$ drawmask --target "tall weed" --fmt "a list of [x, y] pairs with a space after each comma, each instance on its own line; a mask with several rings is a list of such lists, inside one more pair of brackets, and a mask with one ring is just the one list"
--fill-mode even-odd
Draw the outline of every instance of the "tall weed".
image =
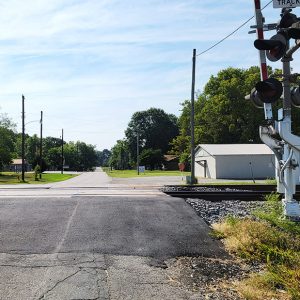
[[264, 263], [266, 267], [266, 271], [262, 274], [257, 274], [244, 281], [239, 284], [240, 291], [246, 299], [252, 300], [269, 299], [285, 299], [300, 300], [300, 224], [283, 218], [283, 208], [278, 194], [270, 194], [266, 199], [265, 205], [254, 212], [255, 218], [249, 218], [241, 219], [230, 217], [223, 222], [218, 224], [214, 224], [213, 227], [219, 237], [223, 238], [225, 246], [230, 252], [239, 256], [249, 261], [258, 261]]

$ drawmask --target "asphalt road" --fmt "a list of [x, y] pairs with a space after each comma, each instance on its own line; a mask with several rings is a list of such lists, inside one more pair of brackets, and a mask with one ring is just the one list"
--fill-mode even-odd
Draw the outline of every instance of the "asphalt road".
[[192, 255], [196, 254], [209, 256], [213, 254], [221, 254], [218, 244], [208, 236], [208, 228], [204, 221], [198, 217], [192, 208], [181, 199], [173, 198], [166, 196], [157, 196], [152, 198], [102, 197], [83, 197], [79, 196], [68, 198], [38, 198], [25, 200], [21, 199], [0, 199], [0, 252], [5, 253], [11, 252], [20, 254], [43, 253], [91, 252], [95, 253], [121, 255], [134, 255], [149, 256], [161, 259], [183, 255]]
[[79, 175], [72, 181], [41, 187], [0, 187], [0, 300], [27, 300], [46, 299], [65, 300], [92, 299], [115, 300], [146, 300], [150, 299], [157, 300], [206, 299], [195, 291], [188, 290], [177, 281], [176, 276], [181, 272], [176, 267], [176, 256], [197, 255], [211, 257], [226, 257], [221, 244], [209, 236], [209, 229], [207, 225], [183, 199], [172, 198], [161, 193], [157, 187], [134, 187], [130, 184], [113, 185], [104, 173], [97, 172]]

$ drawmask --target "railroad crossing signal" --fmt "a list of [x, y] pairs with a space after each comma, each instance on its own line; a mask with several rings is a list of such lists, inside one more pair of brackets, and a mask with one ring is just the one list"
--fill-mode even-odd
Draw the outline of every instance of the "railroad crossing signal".
[[287, 49], [287, 40], [286, 36], [282, 33], [278, 33], [272, 37], [268, 40], [263, 40], [259, 39], [255, 40], [254, 45], [256, 49], [261, 50], [266, 50], [266, 54], [267, 58], [271, 61], [277, 61], [283, 57]]
[[300, 107], [300, 88], [299, 86], [297, 87], [293, 87], [291, 90], [291, 99], [292, 105], [296, 107]]
[[254, 105], [260, 108], [262, 108], [264, 103], [273, 103], [280, 99], [281, 95], [282, 95], [283, 89], [281, 82], [274, 78], [269, 78], [263, 81], [260, 81], [256, 84], [255, 88], [251, 91], [250, 95], [246, 96], [245, 98], [253, 101]]
[[289, 9], [288, 10], [284, 9], [281, 15], [282, 17], [277, 26], [277, 33], [269, 39], [258, 39], [254, 41], [254, 45], [256, 49], [261, 50], [265, 50], [267, 58], [271, 61], [277, 61], [281, 59], [286, 53], [289, 47], [289, 39], [300, 39], [300, 24], [299, 19], [296, 15], [291, 13]]
[[[264, 76], [261, 81], [257, 82], [249, 95], [244, 98], [249, 99], [258, 107], [264, 107], [269, 106], [272, 113], [272, 104], [283, 96], [282, 109], [278, 110], [279, 121], [274, 121], [271, 113], [267, 114], [265, 108], [265, 118], [268, 122], [268, 126], [260, 126], [260, 136], [262, 141], [274, 152], [276, 159], [276, 168], [277, 190], [279, 193], [284, 194], [282, 201], [284, 209], [284, 213], [286, 217], [300, 219], [300, 205], [293, 197], [296, 190], [296, 183], [300, 181], [300, 136], [296, 136], [291, 132], [292, 122], [291, 107], [292, 105], [300, 107], [300, 86], [290, 88], [291, 83], [296, 83], [300, 74], [291, 74], [290, 63], [293, 59], [292, 56], [294, 52], [300, 48], [300, 20], [296, 15], [291, 13], [292, 10], [288, 8], [283, 8], [280, 21], [276, 24], [264, 25], [260, 7], [260, 0], [254, 0], [257, 19], [257, 25], [251, 28], [257, 28], [260, 33], [254, 43], [255, 48], [260, 50], [260, 58], [266, 56], [271, 61], [276, 61], [281, 60], [283, 64], [283, 70], [281, 75], [279, 75], [281, 81], [272, 77]], [[265, 30], [272, 30], [277, 29], [277, 33], [269, 39], [264, 39], [262, 32]], [[268, 69], [265, 60], [261, 62], [261, 70]], [[296, 39], [296, 44], [290, 47], [290, 39]], [[297, 0], [285, 1], [280, 2], [290, 2]]]

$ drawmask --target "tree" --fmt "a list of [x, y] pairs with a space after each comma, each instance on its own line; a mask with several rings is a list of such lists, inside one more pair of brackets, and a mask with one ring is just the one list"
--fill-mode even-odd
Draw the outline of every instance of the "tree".
[[[51, 169], [61, 169], [61, 150], [62, 138], [48, 137], [42, 139], [43, 149], [43, 156], [45, 160], [46, 165]], [[64, 145], [66, 144], [64, 141]], [[51, 150], [54, 149], [56, 150]]]
[[161, 169], [162, 164], [164, 159], [163, 155], [160, 149], [156, 149], [156, 150], [149, 148], [151, 149], [144, 149], [140, 155], [140, 163], [141, 165], [145, 165], [147, 169], [153, 170], [156, 169]]
[[96, 153], [95, 146], [87, 144], [83, 142], [78, 142], [77, 141], [76, 146], [78, 149], [78, 161], [80, 170], [85, 171], [89, 171], [94, 170], [94, 169], [97, 164], [97, 157]]
[[201, 114], [203, 116], [202, 121], [198, 117], [198, 129], [196, 132], [196, 138], [198, 141], [203, 140], [207, 143], [238, 143], [261, 142], [258, 133], [258, 128], [264, 119], [263, 110], [255, 107], [251, 101], [247, 101], [243, 98], [251, 91], [256, 82], [260, 80], [259, 67], [252, 67], [247, 70], [231, 68], [228, 68], [219, 72], [216, 77], [212, 76], [204, 89], [204, 94], [199, 97], [199, 101], [203, 103]]
[[111, 150], [111, 155], [109, 161], [109, 165], [113, 168], [119, 170], [124, 170], [129, 168], [130, 166], [131, 159], [129, 151], [129, 146], [127, 141], [125, 140], [118, 140], [116, 144]]
[[160, 149], [162, 153], [167, 153], [170, 149], [170, 142], [178, 135], [179, 131], [177, 123], [177, 117], [171, 114], [166, 113], [161, 109], [155, 108], [151, 108], [147, 110], [134, 113], [131, 119], [125, 132], [126, 140], [127, 138], [130, 153], [132, 157], [136, 157], [137, 141], [137, 135], [139, 135], [139, 140], [138, 142], [141, 152], [145, 149], [154, 149], [152, 150]]
[[40, 145], [40, 140], [36, 134], [32, 135], [34, 136], [30, 136], [26, 138], [26, 152], [25, 156], [29, 164], [31, 164], [34, 169], [37, 161], [38, 162], [39, 153]]
[[[261, 142], [258, 132], [259, 125], [263, 124], [264, 118], [263, 110], [255, 107], [251, 102], [244, 99], [245, 95], [249, 94], [251, 90], [260, 79], [259, 67], [251, 67], [247, 69], [228, 68], [219, 72], [216, 76], [211, 76], [202, 93], [200, 94], [195, 102], [195, 143], [259, 143]], [[182, 105], [183, 107], [181, 116], [179, 118], [180, 135], [172, 141], [172, 150], [174, 154], [180, 155], [182, 161], [188, 158], [190, 151], [189, 137], [190, 135], [190, 101], [185, 101]], [[268, 73], [272, 73], [271, 68]]]
[[70, 170], [78, 171], [83, 168], [80, 168], [79, 157], [79, 148], [78, 143], [71, 142], [64, 144], [64, 157], [65, 165], [68, 165]]
[[61, 169], [61, 148], [59, 147], [55, 147], [47, 150], [47, 156], [45, 156], [46, 158], [47, 164], [48, 164], [50, 169], [59, 170]]
[[45, 156], [47, 156], [47, 151], [52, 148], [61, 147], [62, 141], [62, 139], [60, 138], [51, 137], [50, 137], [43, 138], [43, 142], [42, 140], [43, 146], [43, 151]]
[[8, 118], [6, 114], [0, 114], [0, 169], [3, 169], [4, 166], [10, 164], [14, 155], [15, 147], [15, 142], [16, 138], [15, 131], [15, 124]]
[[109, 160], [111, 155], [111, 151], [107, 150], [109, 149], [105, 149], [102, 151], [98, 151], [96, 152], [97, 156], [97, 165], [100, 166], [107, 167], [109, 164]]

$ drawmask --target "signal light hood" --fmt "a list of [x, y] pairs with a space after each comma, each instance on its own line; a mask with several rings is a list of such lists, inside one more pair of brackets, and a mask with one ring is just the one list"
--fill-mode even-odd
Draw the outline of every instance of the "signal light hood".
[[277, 101], [281, 96], [283, 92], [283, 88], [281, 82], [274, 78], [269, 78], [267, 79], [259, 82], [255, 85], [258, 95], [262, 102], [267, 103], [272, 103]]
[[272, 38], [267, 40], [259, 39], [255, 40], [254, 45], [258, 50], [267, 50], [266, 54], [269, 60], [272, 61], [277, 61], [283, 57], [284, 56], [287, 49], [287, 38], [283, 32], [281, 32], [271, 37]]

